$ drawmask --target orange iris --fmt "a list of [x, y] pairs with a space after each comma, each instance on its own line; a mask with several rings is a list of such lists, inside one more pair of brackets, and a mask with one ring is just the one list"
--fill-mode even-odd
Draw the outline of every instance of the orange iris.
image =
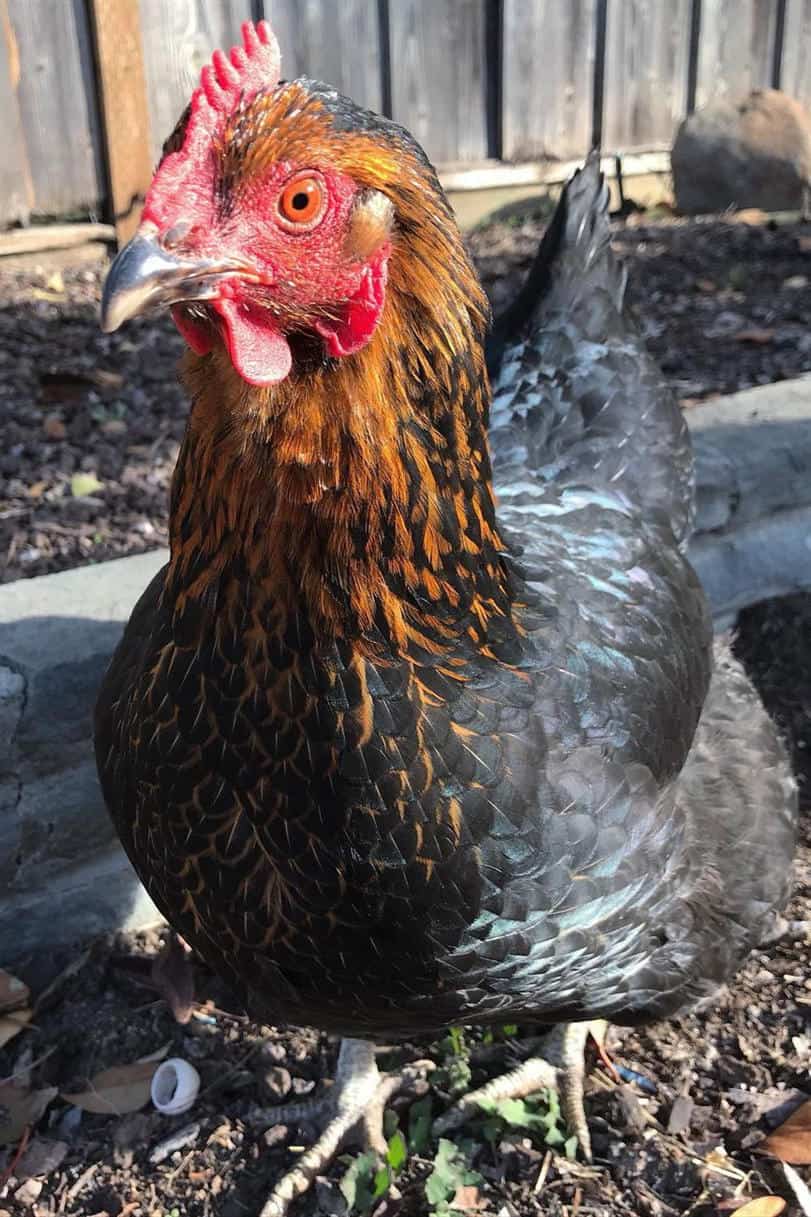
[[278, 204], [279, 215], [286, 227], [292, 229], [313, 228], [323, 216], [326, 205], [326, 193], [324, 185], [318, 178], [306, 174], [291, 179], [284, 187], [279, 197]]

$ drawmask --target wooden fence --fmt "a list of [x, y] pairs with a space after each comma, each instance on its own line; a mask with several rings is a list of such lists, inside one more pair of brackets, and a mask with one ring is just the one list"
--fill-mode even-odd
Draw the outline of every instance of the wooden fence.
[[595, 140], [608, 152], [669, 147], [676, 124], [686, 113], [720, 95], [739, 97], [752, 87], [775, 85], [811, 102], [811, 0], [0, 0], [0, 106], [6, 137], [0, 164], [0, 223], [26, 219], [32, 212], [81, 218], [110, 216], [115, 186], [110, 160], [126, 161], [129, 133], [110, 127], [129, 120], [115, 89], [126, 88], [127, 48], [120, 49], [121, 70], [108, 81], [99, 47], [99, 8], [106, 6], [118, 21], [122, 10], [140, 37], [149, 104], [149, 148], [155, 158], [213, 48], [236, 41], [241, 20], [269, 16], [280, 38], [285, 76], [304, 74], [328, 80], [363, 104], [390, 114], [410, 127], [439, 165], [564, 160], [581, 156]]

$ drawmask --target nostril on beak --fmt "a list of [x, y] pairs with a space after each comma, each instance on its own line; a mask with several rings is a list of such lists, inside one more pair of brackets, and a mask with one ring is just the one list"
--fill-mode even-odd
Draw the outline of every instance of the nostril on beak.
[[166, 231], [163, 235], [160, 242], [164, 249], [170, 250], [177, 247], [189, 234], [191, 230], [191, 224], [186, 221], [179, 221]]

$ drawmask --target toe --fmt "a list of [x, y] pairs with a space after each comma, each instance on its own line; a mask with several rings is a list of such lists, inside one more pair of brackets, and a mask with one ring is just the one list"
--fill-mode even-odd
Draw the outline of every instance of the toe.
[[532, 1057], [510, 1072], [501, 1076], [463, 1097], [455, 1106], [434, 1122], [434, 1131], [438, 1136], [458, 1128], [494, 1103], [510, 1098], [522, 1098], [543, 1089], [558, 1089], [559, 1081], [558, 1068], [541, 1057]]

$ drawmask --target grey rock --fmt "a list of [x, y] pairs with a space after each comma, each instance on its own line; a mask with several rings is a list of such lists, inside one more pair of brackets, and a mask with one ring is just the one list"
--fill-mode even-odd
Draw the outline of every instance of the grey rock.
[[264, 1084], [269, 1096], [279, 1101], [283, 1100], [290, 1091], [293, 1083], [291, 1076], [288, 1070], [282, 1066], [272, 1066], [264, 1072]]
[[15, 1170], [15, 1176], [22, 1181], [33, 1178], [46, 1177], [59, 1168], [67, 1154], [69, 1147], [66, 1142], [42, 1137], [38, 1137], [31, 1142]]
[[705, 214], [733, 208], [759, 208], [767, 211], [799, 209], [803, 206], [811, 172], [811, 115], [799, 101], [777, 90], [754, 90], [740, 104], [722, 100], [692, 114], [680, 126], [672, 150], [671, 159], [676, 205], [679, 211], [688, 214]]

